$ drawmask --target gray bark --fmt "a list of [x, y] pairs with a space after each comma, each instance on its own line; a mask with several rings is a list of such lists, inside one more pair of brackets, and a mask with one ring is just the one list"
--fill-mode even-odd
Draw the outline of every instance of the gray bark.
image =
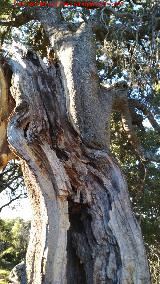
[[9, 278], [9, 283], [16, 284], [26, 284], [27, 281], [26, 276], [26, 267], [24, 262], [20, 262], [22, 263], [17, 264], [12, 270], [10, 273]]
[[[33, 217], [30, 241], [26, 258], [28, 283], [33, 283], [37, 284], [44, 283], [48, 284], [77, 283], [97, 284], [102, 283], [133, 283], [137, 284], [150, 283], [147, 261], [140, 229], [132, 213], [125, 179], [119, 168], [118, 164], [104, 147], [106, 132], [101, 136], [102, 142], [98, 140], [98, 135], [104, 131], [103, 126], [99, 131], [97, 125], [90, 124], [89, 118], [95, 116], [95, 100], [91, 99], [91, 105], [88, 104], [91, 95], [92, 83], [87, 85], [88, 90], [82, 85], [88, 82], [87, 74], [82, 78], [87, 80], [83, 83], [77, 75], [78, 67], [75, 62], [71, 67], [63, 55], [65, 45], [62, 41], [62, 46], [59, 47], [59, 55], [60, 65], [51, 63], [48, 67], [31, 51], [13, 50], [11, 63], [13, 74], [11, 92], [15, 100], [16, 105], [8, 126], [8, 140], [15, 152], [22, 160], [22, 167], [33, 212]], [[82, 96], [83, 106], [77, 103], [75, 109], [77, 117], [85, 114], [85, 119], [77, 130], [76, 120], [73, 128], [74, 116], [72, 122], [67, 114], [68, 105], [66, 102], [68, 93], [72, 95], [72, 87], [75, 88], [75, 95], [81, 96], [86, 93], [87, 106]], [[74, 43], [68, 54], [70, 60], [76, 58], [76, 47]], [[89, 123], [91, 128], [89, 133], [89, 128], [83, 128], [84, 122]], [[72, 75], [71, 86], [68, 82]], [[89, 113], [87, 117], [87, 107], [89, 107]], [[95, 130], [94, 142], [92, 135]], [[78, 54], [82, 55], [78, 47]], [[86, 65], [84, 72], [88, 72]], [[72, 110], [68, 109], [72, 117]], [[92, 96], [97, 95], [93, 91]], [[75, 102], [79, 101], [75, 96]], [[86, 37], [84, 30], [82, 34]], [[82, 121], [77, 118], [78, 123]]]
[[[140, 228], [131, 210], [126, 181], [116, 161], [109, 152], [109, 137], [110, 119], [113, 103], [113, 96], [104, 96], [103, 90], [98, 81], [95, 57], [95, 48], [94, 37], [90, 23], [69, 27], [58, 13], [59, 10], [35, 9], [35, 18], [40, 20], [48, 35], [56, 56], [56, 62], [49, 61], [48, 67], [32, 50], [21, 47], [16, 43], [12, 47], [10, 64], [13, 73], [11, 91], [16, 106], [13, 110], [8, 122], [7, 136], [11, 149], [22, 161], [22, 168], [33, 212], [33, 216], [30, 240], [26, 258], [27, 284], [33, 284], [73, 284], [101, 284], [105, 283], [110, 284], [150, 284], [150, 279], [147, 261], [142, 238]], [[5, 131], [4, 139], [6, 148], [8, 149]]]

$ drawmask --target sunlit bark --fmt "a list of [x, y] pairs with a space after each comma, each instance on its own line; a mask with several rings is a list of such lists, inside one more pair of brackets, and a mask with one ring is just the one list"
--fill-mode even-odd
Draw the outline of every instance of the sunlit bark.
[[126, 181], [116, 161], [109, 152], [109, 129], [112, 106], [112, 99], [106, 101], [97, 76], [95, 44], [91, 25], [82, 23], [78, 28], [66, 24], [58, 11], [50, 10], [36, 9], [34, 17], [40, 21], [49, 37], [51, 45], [56, 55], [56, 61], [51, 62], [47, 65], [31, 50], [12, 45], [12, 56], [10, 63], [13, 73], [11, 90], [16, 106], [9, 119], [7, 134], [8, 141], [17, 156], [21, 159], [23, 172], [33, 213], [33, 217], [30, 240], [26, 260], [28, 284], [38, 284], [42, 283], [51, 284], [75, 284], [82, 283], [93, 284], [113, 283], [126, 284], [130, 283], [139, 284], [150, 284], [150, 279], [147, 261], [140, 229], [131, 209]]
[[[30, 242], [27, 254], [27, 267], [28, 283], [91, 283], [150, 283], [149, 272], [140, 229], [131, 211], [126, 182], [117, 163], [102, 144], [97, 148], [91, 146], [90, 141], [86, 144], [79, 134], [80, 130], [75, 129], [67, 114], [66, 93], [64, 86], [64, 76], [70, 76], [60, 72], [63, 65], [55, 65], [51, 64], [47, 67], [32, 51], [26, 51], [25, 57], [20, 57], [20, 51], [12, 56], [12, 65], [13, 75], [11, 92], [16, 102], [16, 107], [9, 122], [8, 131], [8, 138], [9, 142], [23, 161], [23, 171], [33, 212], [33, 218]], [[91, 116], [95, 113], [90, 106]], [[74, 72], [70, 68], [68, 72]]]

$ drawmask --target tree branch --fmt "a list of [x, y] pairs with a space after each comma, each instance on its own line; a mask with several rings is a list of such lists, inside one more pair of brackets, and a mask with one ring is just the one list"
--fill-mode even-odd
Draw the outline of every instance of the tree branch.
[[160, 161], [160, 157], [159, 155], [155, 155], [151, 152], [150, 151], [146, 151], [141, 144], [134, 130], [132, 122], [132, 118], [129, 109], [128, 101], [126, 99], [126, 103], [123, 103], [122, 107], [121, 105], [121, 110], [122, 124], [125, 131], [127, 135], [129, 140], [133, 146], [135, 150], [140, 157], [143, 161], [153, 161], [159, 163]]
[[132, 6], [133, 8], [134, 6], [135, 5], [143, 5], [145, 3], [138, 2], [135, 0], [129, 0], [129, 2]]
[[[104, 10], [106, 9], [111, 12], [109, 14], [113, 14], [117, 17], [123, 19], [134, 19], [136, 24], [136, 26], [130, 25], [123, 23], [116, 23], [112, 24], [112, 25], [106, 22], [105, 22], [103, 13], [100, 12], [102, 11], [97, 10], [97, 14], [95, 17], [95, 14], [91, 20], [92, 26], [92, 27], [97, 36], [97, 38], [99, 38], [99, 34], [101, 34], [101, 41], [102, 39], [103, 41], [107, 34], [107, 39], [108, 41], [113, 40], [113, 33], [117, 33], [117, 38], [119, 34], [123, 34], [123, 39], [127, 41], [130, 40], [136, 40], [136, 31], [138, 28], [138, 40], [143, 39], [145, 35], [149, 35], [152, 34], [152, 24], [151, 20], [152, 16], [152, 12], [146, 15], [142, 15], [141, 17], [137, 17], [135, 14], [129, 13], [118, 12], [114, 9], [110, 7], [105, 7]], [[160, 22], [159, 17], [155, 18], [155, 32], [157, 31], [158, 32], [160, 28]], [[137, 26], [137, 25], [140, 21], [142, 25]]]
[[[131, 105], [131, 100], [132, 99], [128, 99], [127, 92], [128, 94], [128, 87], [125, 81], [122, 81], [117, 83], [109, 88], [104, 88], [106, 87], [102, 86], [103, 93], [106, 97], [106, 101], [102, 101], [108, 105], [108, 101], [107, 99], [110, 95], [112, 98], [112, 111], [116, 111], [121, 113], [122, 124], [125, 131], [131, 144], [138, 155], [141, 159], [143, 161], [153, 161], [159, 163], [160, 161], [160, 157], [159, 155], [155, 155], [151, 152], [150, 151], [146, 151], [143, 147], [135, 132], [132, 121], [132, 116], [130, 110], [129, 101]], [[152, 124], [154, 118], [152, 114], [146, 109], [148, 108], [143, 108], [143, 112], [144, 111], [148, 114], [149, 112], [149, 116], [152, 120]], [[132, 100], [135, 105], [134, 105], [135, 107], [137, 101], [133, 100]], [[142, 108], [141, 104], [137, 104], [138, 106]], [[133, 107], [133, 103], [131, 106]], [[154, 123], [155, 125], [155, 120]]]
[[124, 18], [131, 19], [140, 20], [139, 17], [134, 14], [131, 13], [117, 12], [114, 8], [106, 6], [106, 8], [105, 6], [102, 10], [102, 14], [104, 11], [107, 11], [114, 15], [118, 18]]
[[160, 125], [159, 125], [154, 117], [154, 115], [152, 113], [145, 105], [134, 99], [129, 99], [129, 103], [134, 107], [142, 111], [144, 114], [148, 119], [152, 126], [155, 130], [156, 131], [159, 133], [160, 133]]
[[5, 207], [10, 205], [11, 203], [20, 198], [23, 194], [22, 193], [20, 194], [16, 197], [12, 199], [7, 203], [0, 207], [0, 213], [4, 207], [5, 209]]
[[[142, 160], [145, 161], [153, 161], [159, 163], [160, 161], [160, 157], [159, 155], [155, 155], [151, 152], [144, 149], [134, 130], [134, 128], [132, 122], [132, 118], [129, 107], [129, 101], [127, 96], [127, 92], [122, 94], [122, 92], [118, 93], [118, 88], [117, 91], [115, 98], [114, 105], [116, 106], [116, 110], [120, 111], [121, 112], [122, 124], [125, 131], [127, 135], [129, 140], [137, 153]], [[144, 110], [148, 113], [148, 111], [146, 107]], [[134, 100], [135, 104], [137, 101]], [[151, 113], [149, 113], [150, 115], [151, 117]]]

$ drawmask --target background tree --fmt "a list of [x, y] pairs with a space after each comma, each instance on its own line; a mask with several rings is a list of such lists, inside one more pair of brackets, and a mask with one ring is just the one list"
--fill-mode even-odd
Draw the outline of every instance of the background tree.
[[0, 174], [0, 193], [2, 197], [1, 198], [5, 197], [3, 196], [7, 197], [7, 201], [4, 201], [0, 207], [0, 212], [7, 206], [13, 205], [13, 202], [22, 198], [26, 198], [27, 196], [23, 180], [21, 168], [19, 163], [14, 160], [12, 160], [3, 170]]
[[[95, 158], [98, 152], [94, 152], [95, 149], [103, 149], [109, 142], [110, 114], [114, 112], [112, 123], [112, 149], [120, 161], [128, 177], [134, 207], [137, 213], [141, 216], [143, 227], [148, 230], [150, 221], [158, 222], [159, 206], [155, 202], [159, 193], [155, 188], [158, 183], [158, 167], [159, 157], [157, 153], [159, 128], [158, 121], [159, 110], [157, 104], [159, 97], [159, 8], [156, 2], [143, 1], [142, 5], [137, 5], [135, 1], [130, 1], [122, 6], [114, 8], [108, 7], [97, 9], [71, 8], [62, 10], [59, 16], [59, 9], [50, 10], [35, 8], [29, 8], [13, 9], [9, 4], [6, 6], [7, 20], [4, 18], [1, 24], [7, 27], [3, 31], [3, 35], [11, 31], [13, 26], [27, 24], [18, 30], [23, 33], [22, 42], [26, 41], [43, 57], [48, 56], [48, 65], [50, 71], [46, 71], [46, 78], [45, 89], [41, 86], [41, 93], [47, 98], [46, 89], [52, 93], [55, 88], [64, 93], [69, 92], [71, 100], [69, 104], [70, 122], [76, 132], [80, 133], [83, 142], [89, 149], [84, 148], [86, 165], [90, 159], [91, 172], [94, 177], [94, 182], [96, 189], [104, 186], [104, 182], [99, 183], [101, 178], [94, 168], [97, 163], [100, 172], [104, 171], [104, 164], [110, 164], [111, 169], [105, 168], [113, 188], [111, 206], [116, 195], [114, 191], [116, 187], [115, 181], [120, 177], [107, 158]], [[81, 169], [80, 173], [74, 165], [75, 161], [70, 157], [72, 167], [67, 165], [67, 161], [70, 151], [65, 139], [71, 131], [61, 117], [61, 113], [65, 114], [65, 105], [60, 101], [61, 107], [57, 107], [60, 99], [52, 105], [52, 116], [48, 107], [49, 103], [43, 97], [42, 101], [45, 106], [50, 127], [48, 140], [52, 139], [52, 147], [56, 152], [57, 157], [64, 165], [72, 187], [72, 192], [69, 199], [69, 213], [71, 225], [68, 236], [68, 247], [71, 254], [67, 256], [70, 266], [67, 270], [69, 274], [78, 278], [80, 271], [88, 283], [103, 283], [106, 279], [112, 283], [125, 283], [127, 276], [131, 282], [132, 272], [122, 277], [112, 271], [118, 271], [111, 256], [116, 255], [116, 261], [119, 254], [122, 261], [122, 247], [120, 243], [122, 231], [118, 229], [119, 236], [116, 240], [120, 246], [120, 253], [113, 248], [109, 242], [108, 270], [105, 274], [102, 266], [103, 260], [101, 253], [108, 252], [104, 236], [98, 241], [103, 247], [95, 246], [100, 255], [94, 257], [95, 250], [90, 239], [94, 224], [102, 224], [96, 220], [99, 210], [91, 206], [87, 196], [82, 189], [84, 185], [78, 183], [79, 178], [86, 180], [85, 169], [76, 162]], [[30, 160], [40, 159], [41, 149], [32, 147], [32, 159], [29, 154], [28, 144], [23, 139], [25, 137], [31, 144], [33, 135], [29, 122], [25, 123], [21, 121], [24, 132], [24, 137], [20, 136], [24, 144], [23, 152], [18, 150], [23, 146], [12, 140], [9, 140], [19, 155], [25, 159], [33, 170]], [[12, 60], [11, 64], [13, 73], [22, 76], [18, 83], [22, 86], [18, 91], [21, 97], [24, 90], [27, 95], [28, 91], [22, 80], [25, 76], [26, 83], [29, 74], [14, 64], [20, 54], [20, 47], [17, 56], [12, 49]], [[30, 50], [23, 54], [21, 60], [41, 78], [38, 60], [34, 52]], [[53, 280], [54, 276], [44, 261], [44, 268], [39, 272], [39, 264], [37, 260], [34, 277], [38, 278], [40, 274]], [[97, 78], [94, 64], [88, 65], [93, 55], [93, 38], [97, 48], [97, 63], [99, 74]], [[98, 198], [106, 200], [104, 207], [96, 200], [103, 215], [108, 210], [111, 214], [109, 196], [105, 199], [101, 194]], [[15, 111], [23, 118], [23, 110], [27, 112], [28, 108], [26, 101]], [[106, 89], [106, 83], [114, 83], [125, 78], [129, 83], [129, 87], [123, 82]], [[97, 81], [101, 82], [101, 91], [98, 98], [91, 95], [97, 90]], [[144, 129], [143, 121], [147, 117], [154, 129]], [[83, 61], [84, 55], [79, 59], [84, 42], [88, 58]], [[80, 68], [86, 71], [81, 77], [82, 81], [77, 80], [75, 74], [80, 72]], [[86, 264], [92, 250], [93, 261], [88, 268]], [[65, 60], [64, 55], [74, 61], [74, 68]], [[133, 282], [138, 283], [140, 277], [136, 271]], [[13, 96], [17, 87], [15, 80], [11, 91]], [[79, 100], [84, 92], [85, 98], [82, 106]], [[93, 28], [83, 33], [83, 26]], [[32, 86], [36, 90], [40, 83], [34, 82]], [[40, 167], [49, 169], [47, 165], [39, 162]], [[120, 222], [125, 228], [123, 218], [117, 216]], [[77, 267], [73, 269], [72, 261], [76, 259]], [[100, 98], [105, 108], [103, 110], [99, 105]], [[47, 261], [51, 258], [54, 263], [52, 255], [48, 254]], [[119, 206], [116, 202], [115, 217]], [[50, 44], [55, 50], [47, 50]], [[34, 251], [30, 250], [32, 262]], [[59, 75], [63, 83], [63, 89], [59, 80]], [[103, 127], [108, 128], [105, 136]], [[112, 238], [106, 226], [107, 235]], [[12, 33], [16, 45], [17, 38]], [[99, 256], [99, 266], [95, 263]], [[76, 140], [75, 149], [80, 143]], [[125, 271], [124, 264], [122, 262], [122, 271]], [[79, 36], [81, 40], [81, 47], [78, 42]], [[74, 97], [73, 88], [78, 96]], [[137, 181], [139, 186], [135, 187], [135, 180]], [[74, 78], [74, 87], [72, 83], [72, 75]], [[89, 80], [93, 82], [90, 89]], [[86, 245], [89, 239], [90, 248]], [[114, 171], [116, 178], [112, 180]], [[154, 178], [154, 186], [150, 186]], [[151, 197], [155, 191], [155, 199]], [[31, 202], [36, 203], [33, 196]], [[97, 231], [103, 230], [101, 225]], [[85, 247], [85, 255], [81, 247]], [[59, 116], [58, 122], [53, 121]], [[19, 100], [15, 95], [17, 105]], [[75, 141], [72, 135], [70, 141]], [[63, 23], [62, 16], [67, 22]], [[66, 83], [69, 91], [65, 90]], [[35, 218], [36, 226], [39, 221]], [[115, 223], [110, 219], [113, 227]], [[49, 220], [49, 227], [53, 227]], [[76, 53], [75, 59], [72, 50]], [[145, 187], [145, 178], [148, 182]], [[131, 263], [131, 272], [134, 267]], [[73, 246], [71, 240], [77, 245]], [[89, 68], [85, 66], [85, 60]], [[92, 45], [90, 40], [92, 34]], [[77, 35], [77, 46], [75, 44]], [[92, 114], [94, 108], [94, 119]], [[40, 198], [37, 191], [37, 198]], [[146, 278], [145, 283], [150, 279]], [[52, 102], [51, 95], [49, 101]], [[82, 158], [82, 153], [78, 155]], [[94, 231], [93, 236], [97, 236]]]
[[0, 229], [1, 234], [0, 237], [0, 266], [3, 267], [12, 267], [18, 263], [25, 259], [25, 255], [26, 253], [29, 236], [30, 223], [29, 221], [25, 222], [25, 221], [19, 218], [18, 218], [14, 220], [0, 220]]

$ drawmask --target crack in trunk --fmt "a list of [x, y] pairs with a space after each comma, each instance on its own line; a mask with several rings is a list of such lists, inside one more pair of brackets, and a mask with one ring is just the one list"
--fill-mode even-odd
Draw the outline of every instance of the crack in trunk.
[[[22, 168], [33, 212], [33, 216], [30, 240], [26, 258], [28, 284], [85, 284], [126, 284], [130, 283], [139, 284], [150, 284], [150, 279], [147, 261], [140, 229], [132, 213], [125, 179], [119, 168], [119, 166], [107, 149], [107, 143], [106, 122], [108, 128], [110, 116], [110, 105], [101, 108], [100, 90], [96, 74], [95, 53], [91, 27], [82, 24], [75, 33], [60, 27], [55, 37], [55, 29], [49, 24], [50, 14], [46, 17], [44, 12], [42, 21], [50, 35], [50, 40], [56, 45], [60, 67], [58, 72], [53, 63], [47, 67], [41, 59], [31, 51], [25, 53], [13, 48], [11, 63], [13, 72], [11, 92], [16, 102], [16, 107], [9, 120], [7, 133], [9, 142], [16, 153], [22, 160]], [[87, 48], [84, 54], [83, 44]], [[52, 14], [52, 22], [56, 21]], [[42, 10], [37, 10], [40, 15]], [[68, 117], [66, 110], [70, 112]]]

